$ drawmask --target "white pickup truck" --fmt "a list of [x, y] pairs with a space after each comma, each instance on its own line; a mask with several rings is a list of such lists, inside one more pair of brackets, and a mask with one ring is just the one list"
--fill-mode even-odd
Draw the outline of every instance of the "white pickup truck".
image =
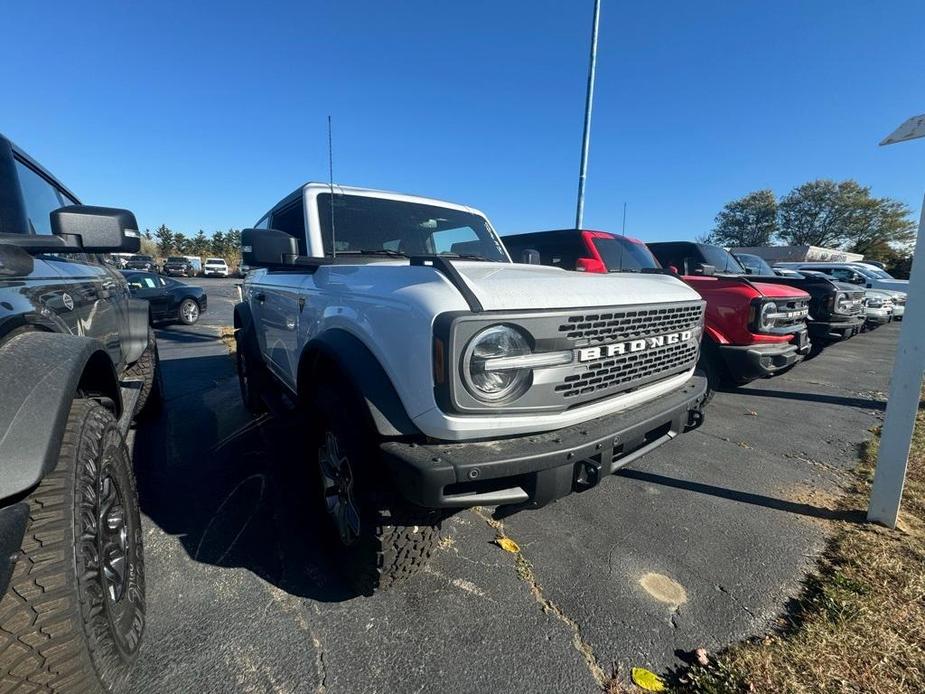
[[299, 442], [291, 447], [316, 468], [330, 533], [355, 588], [367, 595], [422, 567], [438, 538], [440, 521], [455, 508], [495, 505], [502, 516], [521, 508], [535, 508], [575, 491], [587, 490], [624, 465], [700, 423], [706, 380], [695, 373], [705, 307], [698, 294], [679, 280], [663, 273], [582, 274], [538, 265], [513, 264], [485, 215], [470, 207], [402, 194], [309, 183], [287, 196], [242, 236], [243, 262], [250, 267], [235, 314], [238, 371], [243, 400], [256, 413], [268, 403], [291, 402], [305, 427], [291, 433]]

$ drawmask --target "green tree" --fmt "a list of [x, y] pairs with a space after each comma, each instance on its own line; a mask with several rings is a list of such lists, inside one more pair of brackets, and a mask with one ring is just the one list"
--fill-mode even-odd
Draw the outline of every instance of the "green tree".
[[811, 245], [827, 247], [839, 247], [845, 244], [851, 236], [852, 228], [868, 210], [870, 198], [869, 189], [861, 186], [854, 180], [838, 182], [828, 179], [820, 179], [805, 183], [790, 191], [779, 203], [779, 236], [787, 245]]
[[873, 199], [865, 206], [858, 222], [849, 230], [848, 251], [864, 254], [866, 258], [878, 260], [887, 263], [896, 263], [902, 258], [908, 256], [908, 247], [915, 239], [917, 226], [908, 205], [900, 201], [886, 197]]
[[719, 245], [733, 247], [748, 247], [769, 245], [778, 232], [777, 218], [778, 208], [776, 198], [772, 190], [766, 189], [750, 193], [741, 198], [727, 203], [715, 218], [715, 226], [708, 238], [710, 242]]
[[908, 254], [906, 247], [915, 237], [916, 226], [907, 204], [887, 197], [879, 198], [871, 197], [870, 188], [850, 179], [840, 182], [823, 179], [806, 183], [794, 189], [779, 202], [780, 239], [789, 244], [834, 247], [862, 254], [871, 259], [893, 262]]
[[192, 240], [180, 232], [175, 232], [174, 237], [174, 244], [175, 250], [178, 255], [192, 255]]
[[220, 230], [213, 233], [210, 243], [210, 252], [213, 256], [225, 258], [226, 253], [226, 241], [224, 233]]
[[163, 224], [157, 228], [154, 234], [157, 244], [158, 254], [162, 257], [166, 257], [172, 254], [176, 251], [176, 236], [167, 226]]
[[202, 257], [208, 254], [210, 249], [210, 242], [201, 228], [194, 238], [190, 242], [191, 255], [194, 255]]

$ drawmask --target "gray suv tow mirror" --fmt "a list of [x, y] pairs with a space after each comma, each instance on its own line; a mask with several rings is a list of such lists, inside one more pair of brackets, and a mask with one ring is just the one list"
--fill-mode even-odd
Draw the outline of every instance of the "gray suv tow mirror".
[[136, 253], [140, 248], [140, 236], [137, 222], [133, 213], [124, 209], [78, 205], [59, 208], [50, 214], [51, 228], [54, 235], [64, 238], [75, 237], [80, 249], [89, 253], [104, 253], [115, 252]]

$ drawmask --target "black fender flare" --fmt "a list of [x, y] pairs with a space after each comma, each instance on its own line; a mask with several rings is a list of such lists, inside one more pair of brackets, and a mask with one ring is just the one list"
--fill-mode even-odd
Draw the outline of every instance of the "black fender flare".
[[147, 300], [131, 298], [127, 302], [127, 321], [128, 333], [123, 340], [123, 357], [127, 364], [132, 364], [141, 358], [148, 346], [148, 330], [151, 323], [150, 305]]
[[72, 401], [79, 391], [111, 399], [115, 406], [115, 416], [120, 417], [122, 408], [119, 384], [112, 361], [100, 341], [87, 337], [41, 331], [28, 331], [12, 336], [0, 346], [0, 378], [4, 391], [0, 403], [0, 458], [3, 462], [3, 473], [0, 477], [0, 500], [32, 489], [57, 463], [59, 451]]
[[320, 361], [330, 361], [336, 364], [341, 374], [348, 379], [350, 386], [364, 399], [374, 425], [380, 435], [390, 437], [419, 435], [421, 433], [408, 415], [389, 377], [377, 359], [361, 340], [348, 332], [340, 329], [331, 329], [311, 340], [305, 347], [300, 357], [297, 386], [300, 399], [307, 397], [311, 390], [311, 380]]
[[235, 305], [233, 312], [234, 321], [233, 324], [234, 329], [239, 330], [249, 330], [253, 324], [253, 320], [252, 313], [249, 306], [246, 302], [240, 302]]

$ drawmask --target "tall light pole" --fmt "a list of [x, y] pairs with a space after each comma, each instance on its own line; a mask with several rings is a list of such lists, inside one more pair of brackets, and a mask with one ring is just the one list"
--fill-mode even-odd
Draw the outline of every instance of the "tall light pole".
[[600, 0], [595, 0], [594, 5], [590, 58], [585, 108], [584, 124], [579, 179], [575, 229], [581, 229], [583, 225], [584, 196], [587, 168], [593, 98], [600, 12]]
[[[890, 390], [869, 504], [868, 520], [895, 528], [898, 519], [912, 437], [921, 394], [923, 371], [925, 367], [925, 266], [925, 199], [923, 204], [908, 286], [907, 304], [900, 333], [890, 385]], [[925, 137], [925, 114], [908, 120], [879, 144], [887, 145]]]

